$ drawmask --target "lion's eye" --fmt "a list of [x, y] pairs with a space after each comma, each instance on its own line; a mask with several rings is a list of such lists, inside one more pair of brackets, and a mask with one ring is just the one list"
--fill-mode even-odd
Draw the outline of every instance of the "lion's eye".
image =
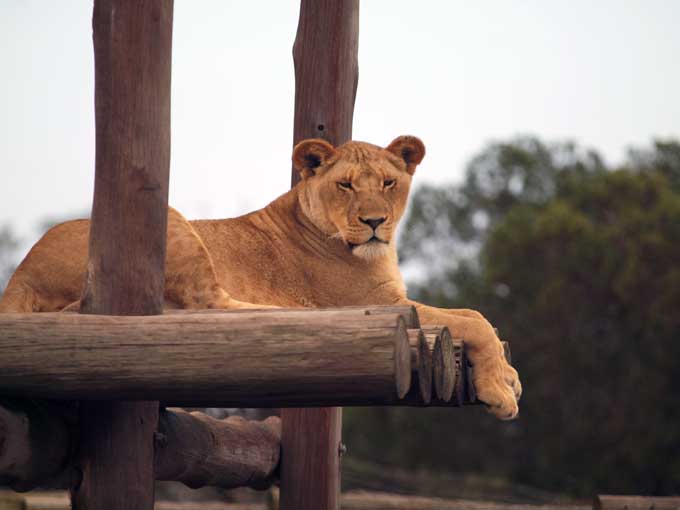
[[395, 183], [395, 180], [393, 179], [386, 179], [383, 184], [385, 189], [393, 187]]
[[351, 182], [338, 182], [338, 187], [344, 190], [350, 190], [352, 189], [352, 185]]

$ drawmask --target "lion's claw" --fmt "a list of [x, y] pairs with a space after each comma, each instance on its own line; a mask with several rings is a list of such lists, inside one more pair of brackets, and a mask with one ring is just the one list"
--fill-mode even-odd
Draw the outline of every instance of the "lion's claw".
[[505, 381], [508, 386], [512, 389], [516, 400], [518, 401], [521, 397], [522, 393], [522, 387], [517, 370], [513, 367], [511, 365], [507, 364], [505, 368]]
[[504, 420], [512, 419], [516, 417], [519, 410], [514, 391], [508, 385], [489, 385], [476, 383], [478, 398], [488, 406], [488, 410], [498, 418]]
[[501, 420], [509, 420], [515, 418], [519, 412], [518, 401], [522, 393], [522, 388], [517, 371], [512, 366], [508, 364], [503, 355], [495, 354], [483, 358], [474, 364], [473, 375], [473, 381], [477, 394], [478, 399], [488, 405], [488, 410]]

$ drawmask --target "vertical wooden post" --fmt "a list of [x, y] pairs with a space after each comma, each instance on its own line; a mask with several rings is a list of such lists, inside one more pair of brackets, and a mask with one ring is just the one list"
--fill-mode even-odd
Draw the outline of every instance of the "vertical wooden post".
[[[308, 138], [322, 138], [337, 146], [351, 139], [353, 112], [358, 80], [359, 0], [301, 0], [299, 23], [293, 50], [296, 85], [295, 95], [294, 144]], [[291, 186], [300, 181], [299, 173], [293, 168]]]
[[[302, 0], [298, 28], [293, 50], [296, 82], [294, 131], [294, 144], [306, 138], [324, 138], [335, 146], [351, 139], [353, 113], [358, 77], [358, 52], [359, 0]], [[340, 477], [339, 451], [341, 438], [342, 408], [323, 408], [319, 409], [282, 409], [282, 429], [281, 510], [335, 510], [339, 509]], [[299, 174], [293, 168], [291, 182], [292, 187], [299, 181]]]
[[[173, 0], [94, 0], [93, 37], [95, 59], [96, 169], [87, 275], [81, 302], [81, 312], [114, 315], [150, 315], [162, 313], [164, 281], [170, 148], [170, 95]], [[158, 402], [82, 402], [80, 409], [80, 443], [76, 463], [82, 475], [72, 488], [73, 507], [79, 510], [152, 510], [154, 503], [154, 435], [158, 422]]]

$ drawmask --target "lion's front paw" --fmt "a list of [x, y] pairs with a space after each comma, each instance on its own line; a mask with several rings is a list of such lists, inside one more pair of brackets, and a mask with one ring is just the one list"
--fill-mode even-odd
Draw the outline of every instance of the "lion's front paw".
[[501, 352], [495, 353], [484, 356], [480, 356], [473, 367], [473, 383], [477, 393], [477, 398], [489, 406], [489, 411], [501, 420], [510, 420], [517, 416], [519, 409], [517, 404], [522, 392], [522, 388], [517, 371], [512, 366], [508, 364]]

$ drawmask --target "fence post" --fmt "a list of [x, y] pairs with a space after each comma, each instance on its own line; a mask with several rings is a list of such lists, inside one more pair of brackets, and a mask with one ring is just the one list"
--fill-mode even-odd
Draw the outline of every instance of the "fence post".
[[[162, 313], [163, 299], [170, 147], [170, 97], [173, 0], [95, 0], [93, 15], [93, 39], [95, 58], [95, 105], [96, 139], [95, 182], [87, 273], [81, 303], [81, 313], [117, 315], [153, 315]], [[80, 443], [75, 462], [81, 475], [71, 488], [73, 508], [80, 510], [152, 510], [154, 503], [154, 435], [158, 422], [158, 402], [82, 402], [80, 408]]]
[[[296, 85], [295, 99], [294, 144], [306, 138], [324, 138], [335, 146], [351, 139], [353, 111], [358, 77], [358, 52], [359, 0], [301, 0], [298, 28], [293, 50]], [[318, 409], [281, 409], [282, 425], [281, 510], [335, 510], [339, 509], [340, 477], [339, 451], [341, 438], [342, 408], [322, 408]], [[293, 168], [291, 180], [292, 187], [299, 181], [299, 174]]]

